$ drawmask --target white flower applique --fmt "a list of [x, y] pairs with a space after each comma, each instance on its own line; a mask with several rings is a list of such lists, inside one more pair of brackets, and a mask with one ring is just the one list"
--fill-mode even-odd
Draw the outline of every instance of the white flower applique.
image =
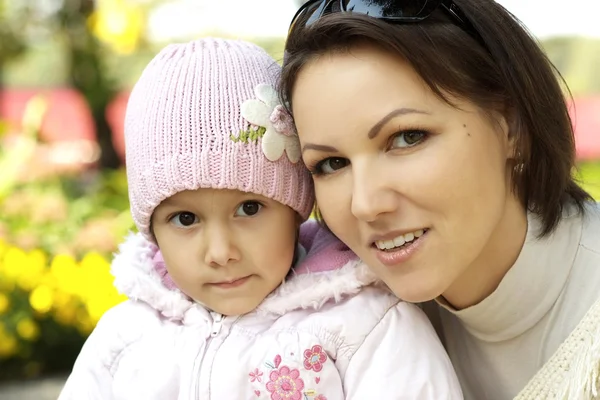
[[300, 159], [301, 153], [299, 140], [293, 122], [292, 118], [279, 101], [277, 93], [273, 87], [267, 84], [258, 84], [255, 89], [255, 93], [258, 99], [251, 99], [244, 102], [241, 107], [241, 115], [250, 123], [256, 126], [265, 127], [265, 132], [262, 138], [262, 150], [268, 160], [275, 161], [279, 159], [285, 151], [289, 160], [293, 163], [297, 163]]

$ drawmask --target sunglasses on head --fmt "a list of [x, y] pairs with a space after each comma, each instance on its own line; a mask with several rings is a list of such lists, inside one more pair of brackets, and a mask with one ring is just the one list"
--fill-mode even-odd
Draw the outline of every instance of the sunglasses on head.
[[481, 38], [477, 32], [457, 5], [451, 0], [308, 0], [295, 14], [290, 25], [289, 31], [290, 33], [301, 16], [307, 18], [304, 27], [309, 26], [325, 15], [341, 12], [351, 12], [365, 15], [392, 23], [414, 23], [423, 21], [431, 15], [439, 6], [446, 11], [458, 26], [481, 42]]

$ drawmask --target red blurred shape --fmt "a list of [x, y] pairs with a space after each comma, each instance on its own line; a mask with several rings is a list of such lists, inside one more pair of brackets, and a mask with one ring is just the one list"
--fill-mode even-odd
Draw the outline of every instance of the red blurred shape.
[[[43, 89], [13, 89], [9, 88], [0, 93], [0, 118], [7, 120], [15, 129], [19, 129], [26, 104], [35, 94], [44, 94], [49, 101], [50, 106], [43, 123], [41, 137], [47, 142], [77, 140], [95, 140], [96, 137], [90, 112], [82, 96], [74, 90], [67, 88]], [[577, 155], [578, 160], [600, 160], [600, 94], [599, 96], [585, 97], [575, 99], [576, 109], [571, 108], [571, 114], [575, 128]], [[129, 93], [125, 91], [118, 94], [107, 108], [107, 119], [113, 133], [113, 143], [118, 154], [124, 160], [125, 151], [123, 125]]]
[[575, 108], [570, 110], [575, 130], [577, 154], [578, 160], [596, 160], [600, 159], [600, 95], [593, 97], [584, 97], [575, 99]]

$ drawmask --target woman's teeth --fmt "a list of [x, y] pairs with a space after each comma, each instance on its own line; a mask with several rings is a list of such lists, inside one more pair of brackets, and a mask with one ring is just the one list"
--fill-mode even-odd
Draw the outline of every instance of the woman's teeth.
[[424, 234], [424, 230], [421, 229], [416, 231], [404, 234], [397, 237], [392, 240], [376, 241], [375, 243], [378, 249], [383, 250], [388, 250], [396, 248], [402, 246], [407, 243], [412, 242], [415, 238], [419, 238]]

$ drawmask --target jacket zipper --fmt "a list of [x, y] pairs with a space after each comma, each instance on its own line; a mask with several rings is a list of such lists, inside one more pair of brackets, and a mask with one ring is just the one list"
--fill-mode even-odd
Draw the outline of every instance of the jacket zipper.
[[[204, 365], [205, 361], [206, 354], [208, 353], [213, 338], [217, 337], [221, 331], [224, 321], [226, 317], [222, 314], [210, 312], [211, 318], [212, 316], [212, 321], [210, 333], [210, 337], [206, 339], [206, 343], [204, 351], [198, 363], [197, 368], [195, 368], [196, 385], [195, 390], [195, 398], [200, 399], [199, 392], [200, 394], [200, 387], [201, 383], [200, 374], [203, 368], [201, 367]], [[232, 325], [236, 322], [239, 317], [236, 317], [232, 323]], [[210, 377], [207, 378], [210, 380]]]
[[213, 316], [213, 320], [211, 332], [211, 337], [213, 338], [217, 336], [220, 332], [222, 327], [222, 323], [224, 319], [224, 315], [212, 312], [211, 311], [211, 316]]

